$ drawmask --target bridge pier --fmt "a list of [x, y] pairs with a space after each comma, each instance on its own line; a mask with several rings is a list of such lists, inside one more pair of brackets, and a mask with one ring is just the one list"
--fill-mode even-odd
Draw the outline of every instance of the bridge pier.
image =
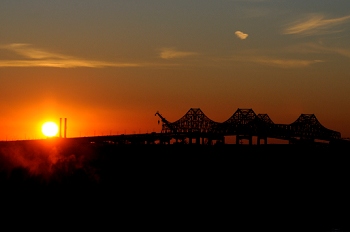
[[312, 138], [305, 138], [302, 137], [298, 138], [290, 138], [289, 140], [289, 144], [312, 144], [316, 141]]
[[263, 140], [264, 141], [264, 145], [268, 144], [267, 143], [267, 137], [262, 137], [258, 136], [257, 139], [257, 145], [260, 145], [260, 140]]
[[213, 139], [209, 138], [207, 140], [207, 145], [212, 145], [212, 140]]
[[247, 136], [241, 135], [236, 135], [236, 144], [240, 144], [240, 141], [244, 139], [247, 139], [249, 141], [249, 145], [252, 145], [252, 136], [250, 135], [245, 135]]

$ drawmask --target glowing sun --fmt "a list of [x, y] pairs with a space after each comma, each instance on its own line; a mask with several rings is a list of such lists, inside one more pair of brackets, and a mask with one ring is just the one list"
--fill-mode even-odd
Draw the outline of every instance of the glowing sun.
[[47, 122], [42, 125], [42, 132], [45, 136], [50, 137], [55, 136], [58, 132], [58, 127], [56, 123], [52, 122]]

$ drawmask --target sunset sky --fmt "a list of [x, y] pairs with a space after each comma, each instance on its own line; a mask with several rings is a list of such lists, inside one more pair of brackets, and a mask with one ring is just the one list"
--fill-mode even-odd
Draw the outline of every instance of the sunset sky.
[[59, 118], [68, 118], [67, 137], [156, 132], [162, 130], [154, 113], [158, 111], [170, 121], [178, 120], [191, 108], [200, 108], [212, 120], [222, 122], [229, 118], [238, 108], [252, 108], [255, 113], [267, 113], [275, 123], [289, 124], [296, 120], [301, 113], [315, 114], [321, 124], [330, 129], [341, 132], [342, 137], [350, 137], [350, 0], [344, 0], [177, 0], [62, 0], [58, 1], [40, 0], [1, 0], [0, 5], [0, 140], [8, 140], [42, 138], [40, 127], [46, 121], [59, 122]]

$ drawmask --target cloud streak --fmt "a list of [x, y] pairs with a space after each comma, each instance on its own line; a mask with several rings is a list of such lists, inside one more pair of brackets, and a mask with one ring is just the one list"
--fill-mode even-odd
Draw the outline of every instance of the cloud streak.
[[172, 48], [162, 48], [160, 53], [160, 57], [163, 59], [169, 59], [180, 58], [184, 58], [186, 57], [198, 55], [198, 53], [194, 52], [177, 51], [176, 49]]
[[257, 57], [257, 58], [250, 60], [257, 63], [264, 64], [272, 66], [275, 66], [283, 68], [300, 68], [310, 66], [310, 65], [323, 62], [322, 60], [312, 60], [292, 59], [277, 59], [266, 57]]
[[50, 60], [51, 59], [47, 59], [45, 60], [0, 60], [0, 67], [45, 67], [66, 68], [70, 68], [85, 67], [92, 68], [115, 67], [138, 67], [147, 66], [145, 65], [130, 63], [117, 63], [101, 62], [97, 61], [81, 60], [61, 60], [59, 61], [54, 59]]
[[72, 59], [72, 57], [63, 55], [61, 54], [48, 52], [41, 49], [34, 48], [29, 44], [18, 43], [14, 43], [12, 44], [4, 45], [0, 46], [1, 49], [5, 49], [14, 52], [23, 57], [30, 59], [34, 59], [38, 60], [43, 59], [58, 59], [65, 60]]
[[282, 68], [301, 68], [310, 66], [314, 64], [323, 62], [325, 62], [321, 60], [317, 60], [297, 59], [288, 59], [274, 58], [267, 56], [256, 56], [252, 57], [248, 56], [243, 56], [239, 57], [234, 57], [233, 60], [239, 62], [250, 62], [265, 65], [277, 67]]
[[347, 22], [350, 21], [350, 15], [342, 17], [330, 19], [324, 19], [324, 15], [312, 15], [305, 20], [303, 21], [294, 22], [294, 23], [283, 31], [284, 34], [300, 34], [309, 35], [327, 32], [329, 33], [332, 28], [336, 26]]
[[248, 34], [246, 34], [240, 31], [236, 31], [235, 34], [239, 39], [244, 40], [248, 37]]
[[323, 44], [308, 43], [306, 44], [302, 44], [295, 46], [289, 48], [290, 51], [299, 51], [303, 53], [307, 53], [330, 54], [336, 54], [345, 57], [350, 58], [350, 49], [348, 49], [337, 47], [331, 47], [323, 45]]
[[157, 66], [157, 64], [137, 63], [111, 62], [100, 61], [83, 59], [78, 58], [57, 53], [54, 53], [40, 49], [34, 48], [30, 44], [26, 44], [14, 43], [15, 44], [0, 45], [0, 49], [9, 51], [15, 53], [20, 56], [20, 59], [10, 60], [0, 60], [0, 67], [44, 67], [67, 68], [71, 68], [84, 67], [93, 68], [116, 67], [136, 67], [153, 66]]

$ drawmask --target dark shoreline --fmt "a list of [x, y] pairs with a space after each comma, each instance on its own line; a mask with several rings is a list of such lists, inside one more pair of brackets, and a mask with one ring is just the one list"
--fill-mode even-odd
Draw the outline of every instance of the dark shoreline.
[[[163, 175], [171, 175], [179, 170], [184, 171], [178, 175], [190, 175], [200, 172], [204, 174], [212, 172], [216, 175], [227, 173], [227, 179], [233, 173], [241, 171], [250, 170], [252, 175], [262, 176], [274, 173], [284, 176], [288, 176], [293, 173], [307, 177], [316, 172], [319, 178], [327, 176], [336, 178], [335, 181], [342, 180], [349, 177], [348, 158], [350, 151], [350, 146], [340, 145], [335, 146], [315, 144], [311, 145], [293, 144], [295, 145], [281, 144], [255, 145], [251, 146], [230, 144], [210, 146], [202, 145], [125, 145], [103, 144], [86, 144], [69, 141], [46, 141], [24, 141], [0, 143], [0, 165], [1, 183], [16, 181], [25, 183], [26, 175], [31, 178], [43, 178], [42, 183], [59, 182], [58, 177], [64, 177], [68, 180], [78, 172], [81, 178], [96, 185], [102, 183], [106, 184], [113, 183], [113, 179], [121, 173], [133, 171], [134, 175], [152, 175], [152, 173], [163, 173]], [[17, 177], [11, 178], [15, 172]], [[51, 178], [56, 175], [56, 179]]]
[[[34, 143], [26, 142], [0, 143], [0, 183], [2, 191], [10, 196], [14, 193], [35, 193], [39, 196], [58, 196], [71, 204], [109, 204], [117, 200], [122, 208], [127, 211], [132, 207], [146, 214], [148, 208], [158, 209], [158, 217], [173, 223], [174, 217], [167, 217], [179, 209], [182, 214], [182, 220], [199, 215], [207, 219], [206, 223], [210, 224], [215, 219], [232, 227], [246, 225], [246, 228], [277, 230], [271, 228], [276, 223], [297, 230], [302, 226], [314, 231], [329, 231], [333, 228], [347, 229], [349, 215], [348, 210], [350, 206], [349, 195], [350, 173], [348, 155], [350, 151], [348, 146], [272, 145], [251, 146], [247, 145], [221, 145], [215, 146], [193, 145], [120, 145], [107, 144], [47, 143], [38, 140]], [[54, 154], [51, 160], [46, 158], [48, 154]], [[81, 196], [88, 198], [88, 202], [81, 200]], [[11, 159], [16, 154], [19, 159]], [[194, 218], [191, 222], [197, 222]]]

